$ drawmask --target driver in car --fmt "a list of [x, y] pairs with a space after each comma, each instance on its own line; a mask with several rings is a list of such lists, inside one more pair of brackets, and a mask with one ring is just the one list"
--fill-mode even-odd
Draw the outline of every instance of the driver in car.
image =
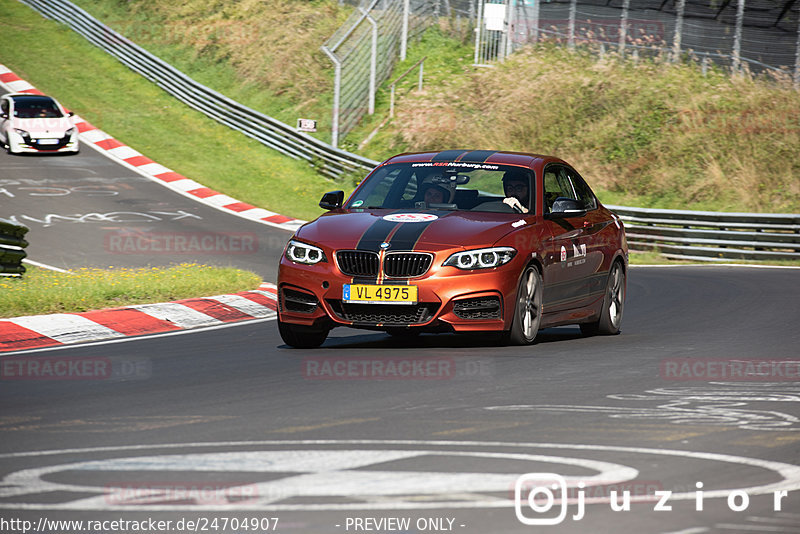
[[506, 171], [502, 179], [504, 191], [506, 198], [502, 201], [516, 211], [523, 213], [528, 213], [529, 197], [529, 179], [526, 172], [520, 171]]
[[433, 174], [426, 177], [421, 185], [422, 199], [426, 205], [435, 204], [446, 204], [452, 202], [455, 191], [455, 182], [453, 182], [441, 174]]

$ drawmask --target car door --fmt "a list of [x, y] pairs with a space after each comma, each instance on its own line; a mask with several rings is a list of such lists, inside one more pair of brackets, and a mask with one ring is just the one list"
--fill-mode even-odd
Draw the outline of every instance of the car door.
[[577, 200], [586, 212], [582, 224], [582, 233], [580, 237], [580, 250], [583, 255], [577, 274], [580, 278], [581, 291], [586, 297], [581, 304], [588, 305], [598, 298], [602, 298], [605, 290], [607, 271], [602, 271], [605, 259], [604, 255], [607, 245], [604, 241], [609, 235], [607, 228], [614, 221], [604, 216], [602, 210], [598, 209], [599, 203], [596, 197], [584, 179], [573, 169], [565, 166], [564, 170]]
[[592, 236], [593, 219], [598, 205], [595, 197], [574, 170], [562, 164], [552, 164], [545, 167], [543, 176], [544, 206], [544, 221], [550, 236], [550, 244], [547, 255], [548, 261], [545, 267], [545, 282], [544, 305], [547, 312], [561, 311], [585, 306], [590, 301], [591, 287], [590, 281], [597, 267], [597, 254], [599, 250]]

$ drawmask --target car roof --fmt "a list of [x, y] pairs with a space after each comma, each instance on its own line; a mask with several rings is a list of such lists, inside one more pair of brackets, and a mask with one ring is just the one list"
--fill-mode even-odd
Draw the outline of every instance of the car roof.
[[11, 93], [3, 96], [13, 99], [15, 101], [24, 101], [26, 100], [31, 101], [44, 100], [51, 101], [55, 101], [55, 99], [49, 96], [29, 93]]
[[474, 150], [456, 149], [451, 150], [405, 153], [394, 156], [384, 161], [381, 165], [400, 163], [409, 163], [432, 162], [440, 161], [445, 162], [481, 163], [522, 166], [531, 168], [536, 160], [563, 161], [556, 157], [536, 154], [517, 152], [490, 150]]

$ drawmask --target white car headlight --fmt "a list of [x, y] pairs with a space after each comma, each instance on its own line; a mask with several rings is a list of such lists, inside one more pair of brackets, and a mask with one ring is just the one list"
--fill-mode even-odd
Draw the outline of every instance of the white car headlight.
[[463, 270], [494, 268], [509, 262], [513, 258], [516, 253], [516, 249], [509, 247], [494, 247], [489, 248], [466, 251], [453, 254], [445, 261], [443, 265], [456, 267]]
[[14, 131], [21, 136], [26, 138], [30, 136], [30, 134], [26, 131], [21, 129], [15, 128], [14, 127]]
[[66, 136], [70, 136], [75, 132], [75, 128], [73, 127], [66, 130], [65, 135]]
[[323, 250], [317, 247], [293, 240], [291, 240], [287, 246], [285, 254], [286, 258], [295, 263], [309, 264], [309, 265], [318, 263], [323, 261], [327, 261]]

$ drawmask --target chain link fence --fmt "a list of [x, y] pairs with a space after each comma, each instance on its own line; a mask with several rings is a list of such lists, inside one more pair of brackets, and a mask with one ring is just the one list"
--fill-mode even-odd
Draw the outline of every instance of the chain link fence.
[[634, 58], [642, 55], [663, 57], [669, 59], [690, 58], [699, 62], [704, 69], [713, 64], [736, 70], [745, 68], [755, 73], [769, 71], [793, 76], [796, 83], [800, 83], [800, 2], [793, 0], [637, 0], [633, 3], [629, 0], [484, 0], [478, 9], [480, 36], [476, 43], [476, 64], [486, 65], [501, 59], [520, 46], [545, 40], [570, 46], [595, 45], [601, 50], [614, 50]]
[[325, 43], [321, 48], [334, 64], [334, 100], [332, 114], [332, 129], [331, 144], [336, 148], [340, 139], [353, 129], [365, 114], [374, 112], [375, 88], [388, 78], [397, 59], [405, 57], [405, 50], [408, 42], [422, 33], [437, 14], [438, 0], [362, 0], [358, 2], [346, 1], [356, 7], [346, 22]]
[[339, 0], [356, 8], [351, 17], [322, 47], [335, 66], [332, 145], [337, 146], [340, 139], [353, 129], [365, 114], [373, 112], [376, 87], [388, 78], [396, 59], [405, 59], [406, 44], [438, 19], [445, 17], [453, 21], [450, 27], [475, 29], [475, 66], [488, 66], [503, 59], [519, 47], [542, 41], [556, 42], [570, 47], [590, 44], [601, 53], [614, 50], [635, 60], [640, 57], [659, 57], [673, 61], [680, 58], [696, 60], [705, 72], [712, 64], [737, 71], [744, 68], [754, 73], [768, 72], [793, 78], [796, 86], [800, 87], [800, 0], [621, 0]]

